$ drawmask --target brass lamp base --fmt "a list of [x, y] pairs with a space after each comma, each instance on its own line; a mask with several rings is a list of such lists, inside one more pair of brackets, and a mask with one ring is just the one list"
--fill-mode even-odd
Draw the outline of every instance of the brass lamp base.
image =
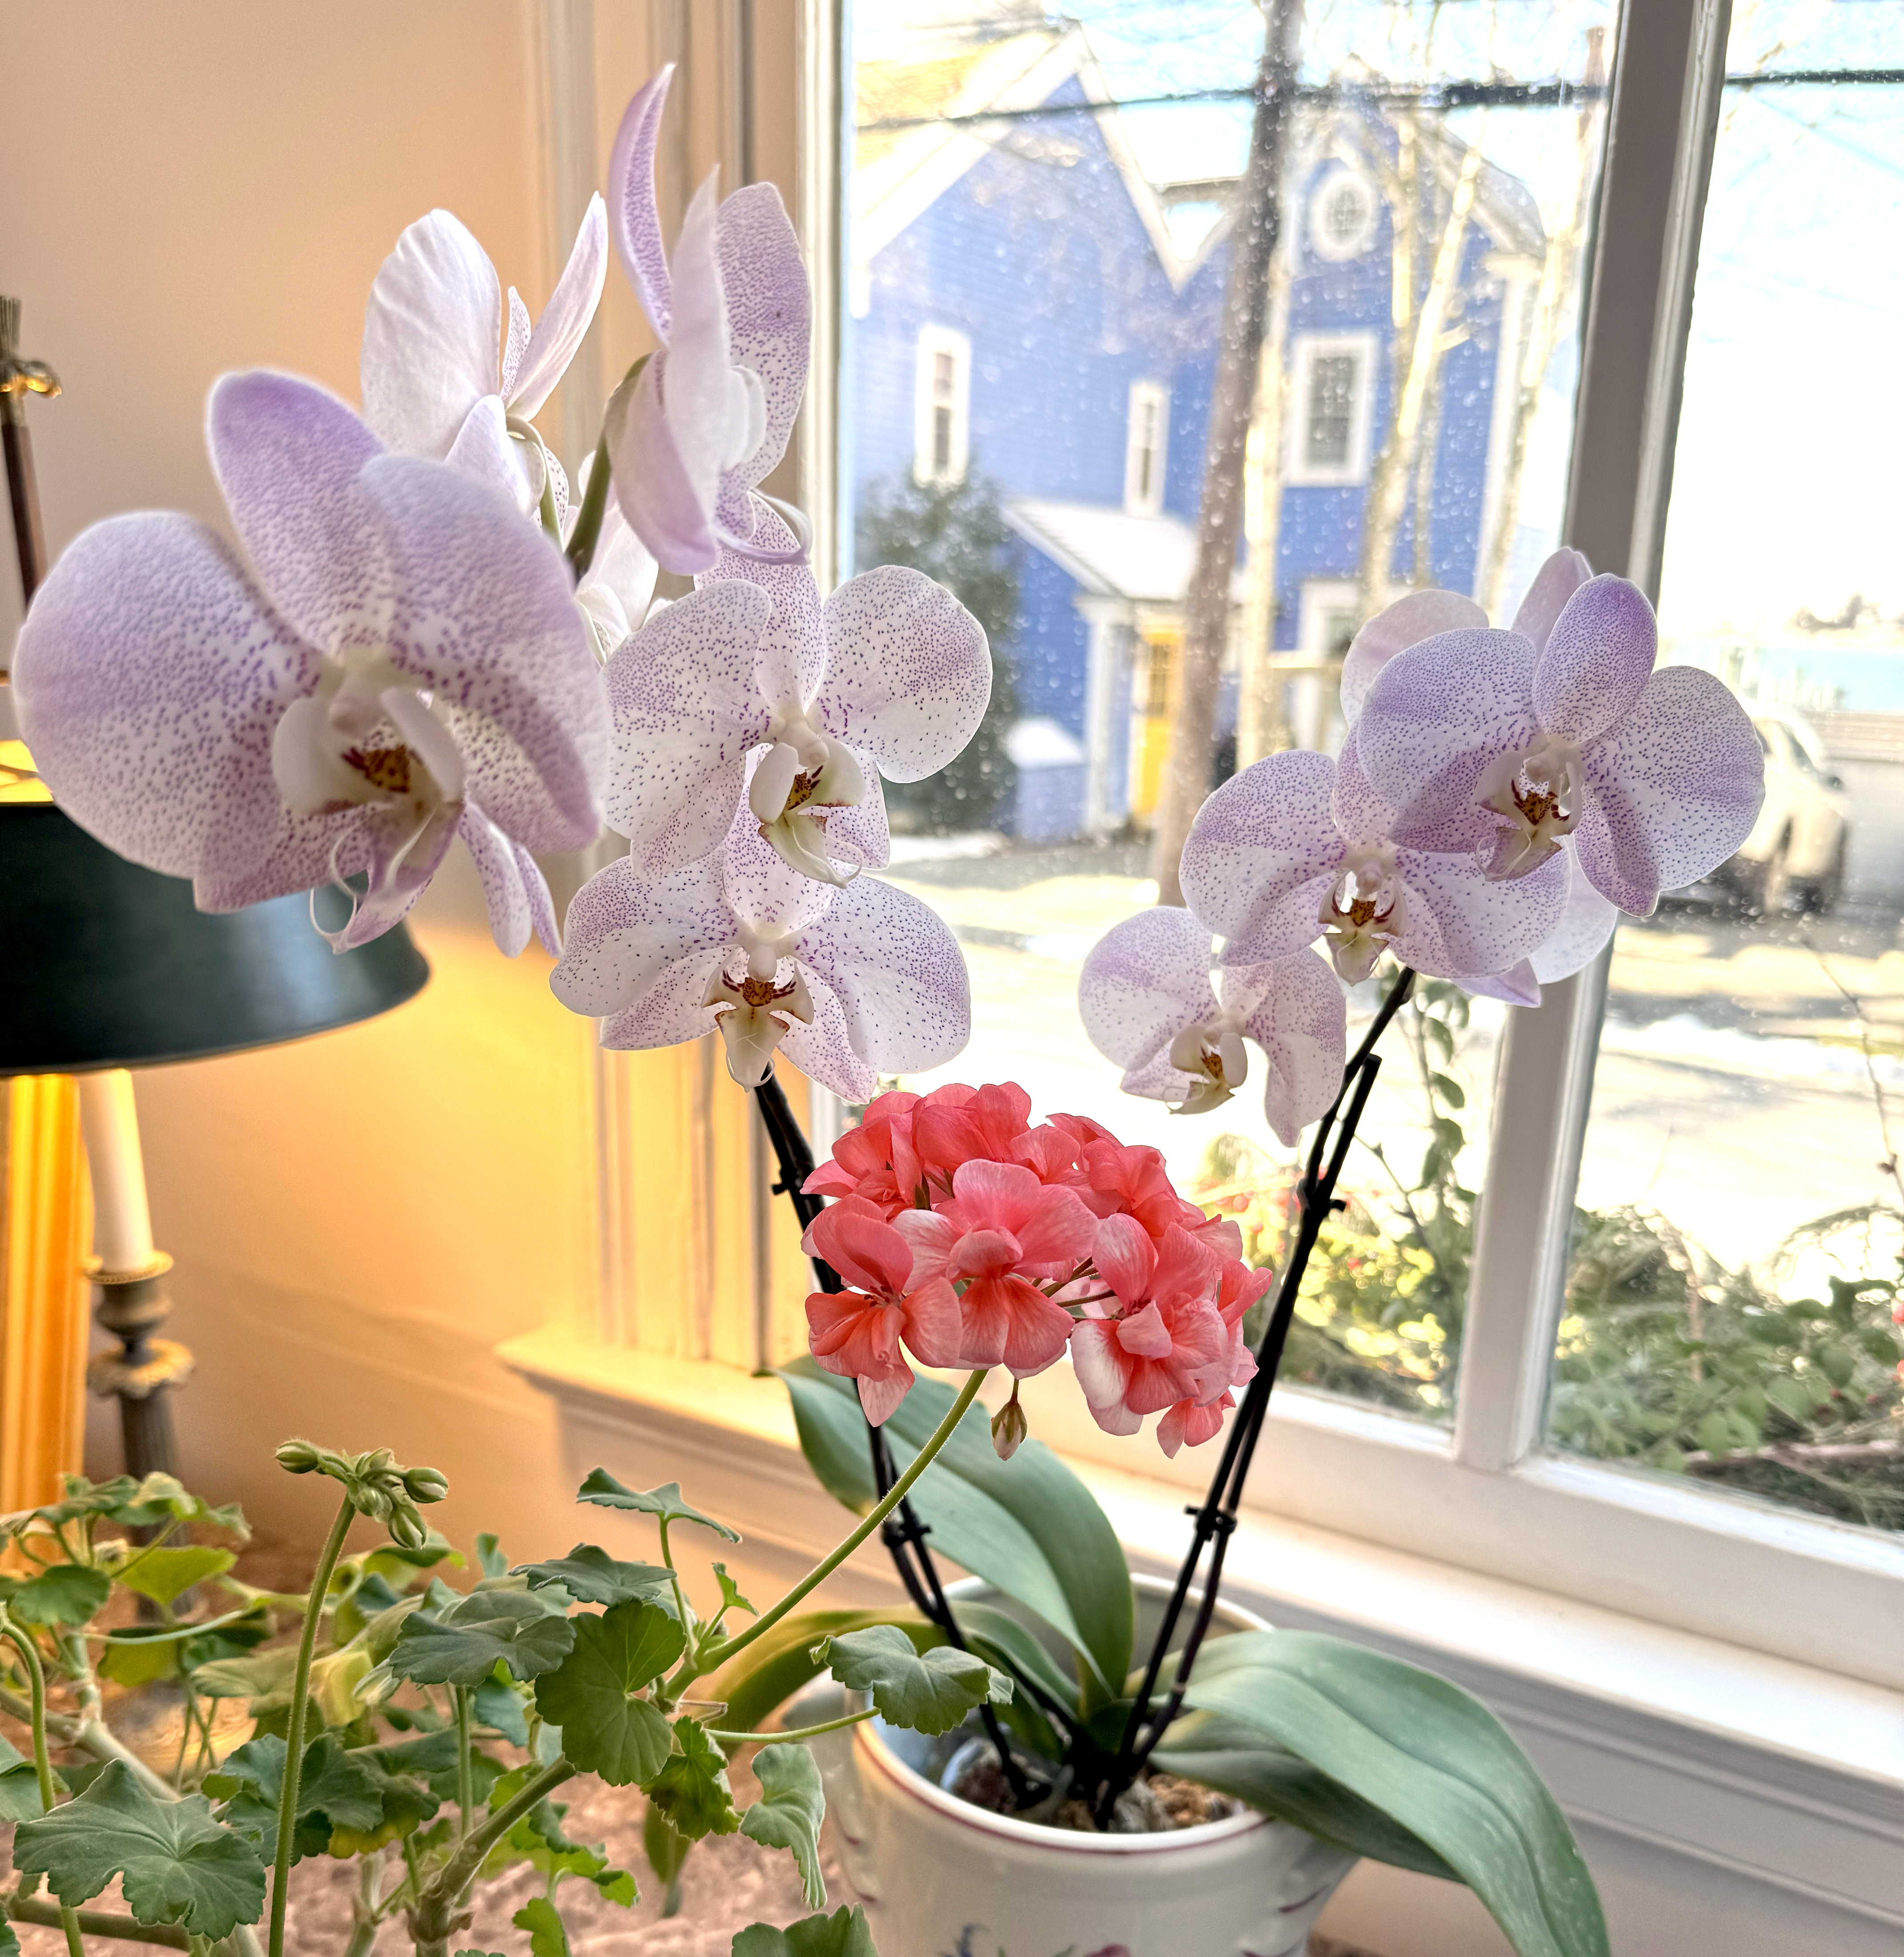
[[172, 1303], [161, 1287], [174, 1262], [168, 1254], [156, 1251], [146, 1265], [128, 1271], [108, 1271], [96, 1257], [87, 1260], [86, 1273], [96, 1287], [95, 1319], [119, 1344], [119, 1350], [103, 1352], [93, 1357], [87, 1367], [87, 1383], [94, 1394], [119, 1399], [125, 1472], [139, 1479], [153, 1471], [176, 1475], [177, 1461], [169, 1392], [189, 1377], [195, 1361], [188, 1347], [152, 1335], [171, 1314]]

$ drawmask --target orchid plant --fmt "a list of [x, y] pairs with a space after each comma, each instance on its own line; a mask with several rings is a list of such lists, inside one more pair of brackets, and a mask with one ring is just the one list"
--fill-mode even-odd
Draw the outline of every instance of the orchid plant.
[[[873, 569], [822, 599], [803, 515], [761, 488], [785, 451], [807, 380], [812, 303], [796, 238], [772, 186], [700, 187], [669, 250], [653, 192], [666, 71], [631, 103], [567, 269], [539, 321], [447, 213], [411, 226], [375, 280], [363, 340], [362, 416], [311, 383], [266, 372], [229, 376], [213, 390], [208, 440], [243, 555], [184, 517], [115, 517], [71, 545], [33, 602], [12, 667], [23, 731], [55, 797], [92, 833], [222, 910], [330, 884], [350, 899], [340, 952], [394, 926], [460, 836], [478, 864], [498, 946], [558, 950], [554, 993], [618, 1048], [721, 1036], [734, 1080], [754, 1094], [814, 1260], [810, 1359], [784, 1374], [815, 1471], [860, 1517], [837, 1548], [757, 1617], [719, 1563], [703, 1615], [670, 1549], [671, 1528], [732, 1534], [667, 1488], [633, 1491], [597, 1470], [581, 1499], [652, 1519], [659, 1563], [625, 1563], [597, 1546], [512, 1569], [486, 1539], [468, 1593], [427, 1574], [450, 1556], [420, 1519], [441, 1476], [292, 1442], [280, 1462], [338, 1483], [341, 1506], [308, 1593], [267, 1598], [178, 1549], [101, 1532], [221, 1521], [172, 1484], [90, 1486], [6, 1525], [33, 1573], [5, 1579], [0, 1621], [35, 1755], [0, 1774], [21, 1822], [14, 1914], [59, 1922], [78, 1957], [87, 1902], [115, 1876], [141, 1934], [243, 1948], [269, 1893], [270, 1957], [283, 1957], [292, 1864], [317, 1851], [365, 1858], [353, 1956], [400, 1909], [424, 1957], [445, 1956], [478, 1881], [514, 1858], [550, 1873], [536, 1949], [563, 1949], [553, 1883], [572, 1874], [625, 1901], [633, 1883], [565, 1834], [547, 1796], [579, 1771], [646, 1793], [650, 1860], [668, 1882], [692, 1839], [734, 1830], [792, 1851], [817, 1905], [821, 1789], [801, 1734], [754, 1730], [822, 1668], [870, 1700], [843, 1717], [983, 1733], [1021, 1813], [1067, 1797], [1114, 1827], [1145, 1775], [1165, 1766], [1358, 1852], [1471, 1883], [1524, 1957], [1601, 1957], [1605, 1930], [1577, 1848], [1534, 1769], [1484, 1707], [1431, 1676], [1339, 1640], [1265, 1633], [1199, 1658], [1302, 1276], [1380, 1064], [1377, 1045], [1419, 975], [1527, 1008], [1599, 952], [1616, 919], [1723, 862], [1750, 830], [1762, 789], [1750, 722], [1718, 681], [1657, 659], [1651, 609], [1634, 586], [1557, 552], [1505, 631], [1456, 593], [1414, 592], [1365, 624], [1344, 661], [1343, 752], [1271, 755], [1210, 795], [1182, 854], [1186, 903], [1118, 925], [1086, 960], [1078, 1010], [1128, 1091], [1197, 1114], [1232, 1098], [1259, 1054], [1270, 1127], [1310, 1152], [1279, 1272], [1252, 1266], [1238, 1228], [1179, 1195], [1158, 1155], [1004, 1084], [878, 1093], [882, 1081], [950, 1061], [969, 1034], [967, 975], [946, 925], [891, 884], [882, 784], [931, 776], [970, 741], [991, 697], [985, 634], [950, 594], [911, 570]], [[1220, 1456], [1159, 1633], [1137, 1663], [1128, 1570], [1089, 1492], [1028, 1431], [1016, 1382], [1067, 1361], [1099, 1425]], [[576, 488], [536, 425], [599, 299], [612, 240], [659, 343], [615, 390]], [[102, 1663], [251, 1702], [253, 1737], [224, 1758], [204, 1723], [169, 1778], [134, 1763], [97, 1718]], [[793, 1614], [873, 1534], [893, 1551], [914, 1611]], [[816, 1168], [775, 1076], [780, 1057], [866, 1111]], [[589, 846], [607, 824], [628, 846], [581, 887], [560, 934], [536, 855]], [[737, 1953], [869, 1952], [865, 1921], [849, 1911], [736, 1940]], [[1017, 1617], [947, 1597], [925, 1536], [1071, 1652], [1068, 1673]], [[156, 1601], [163, 1629], [98, 1629], [115, 1584]], [[1398, 970], [1352, 1056], [1343, 989]], [[726, 1757], [758, 1742], [759, 1802], [735, 1807]], [[51, 1752], [55, 1740], [100, 1769], [64, 1806]], [[175, 1618], [183, 1592], [216, 1579], [231, 1610]], [[345, 1533], [368, 1516], [391, 1541], [353, 1560]], [[1014, 1383], [987, 1427], [979, 1390], [1000, 1369]], [[672, 603], [653, 599], [658, 567], [694, 581]]]

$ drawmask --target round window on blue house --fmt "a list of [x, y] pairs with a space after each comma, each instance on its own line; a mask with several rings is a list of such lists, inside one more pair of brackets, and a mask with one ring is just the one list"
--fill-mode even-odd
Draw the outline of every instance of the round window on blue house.
[[1333, 261], [1344, 261], [1361, 255], [1371, 244], [1375, 228], [1376, 199], [1371, 188], [1362, 176], [1346, 168], [1336, 169], [1324, 177], [1317, 188], [1311, 206], [1309, 230], [1311, 249], [1318, 258]]

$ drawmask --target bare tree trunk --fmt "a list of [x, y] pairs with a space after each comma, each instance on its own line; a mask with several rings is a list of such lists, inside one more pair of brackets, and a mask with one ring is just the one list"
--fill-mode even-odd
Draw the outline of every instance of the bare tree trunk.
[[1265, 42], [1257, 77], [1248, 164], [1238, 195], [1210, 414], [1195, 567], [1189, 590], [1175, 708], [1151, 856], [1162, 903], [1182, 904], [1178, 862], [1191, 823], [1209, 791], [1219, 681], [1231, 614], [1231, 590], [1242, 519], [1244, 463], [1269, 302], [1269, 273], [1281, 227], [1280, 186], [1288, 128], [1293, 108], [1302, 0], [1265, 0]]
[[1247, 441], [1244, 523], [1247, 553], [1239, 677], [1237, 763], [1239, 770], [1290, 744], [1273, 651], [1277, 612], [1276, 564], [1279, 532], [1287, 376], [1285, 362], [1289, 292], [1289, 271], [1287, 251], [1278, 251], [1272, 263], [1270, 321], [1260, 357], [1254, 409]]
[[1414, 323], [1412, 341], [1406, 368], [1397, 387], [1389, 430], [1371, 474], [1365, 506], [1362, 549], [1358, 577], [1359, 612], [1365, 619], [1385, 604], [1393, 552], [1428, 403], [1444, 351], [1443, 324], [1460, 270], [1469, 217], [1475, 198], [1482, 159], [1479, 142], [1470, 144], [1464, 154], [1431, 272]]

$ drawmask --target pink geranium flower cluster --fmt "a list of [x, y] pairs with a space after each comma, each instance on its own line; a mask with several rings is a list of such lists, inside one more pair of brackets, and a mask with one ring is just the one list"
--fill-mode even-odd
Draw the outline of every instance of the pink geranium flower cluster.
[[915, 1377], [906, 1355], [928, 1367], [965, 1369], [1004, 1365], [1018, 1379], [1043, 1371], [1068, 1351], [1093, 1416], [1107, 1432], [1128, 1435], [1153, 1413], [1165, 1453], [1210, 1439], [1256, 1365], [1241, 1334], [1242, 1316], [1268, 1285], [1271, 1274], [1245, 1263], [1238, 1225], [1211, 1219], [1175, 1192], [1156, 1149], [1124, 1144], [1090, 1118], [1061, 1114], [1033, 1126], [1029, 1095], [1015, 1083], [882, 1094], [806, 1183], [806, 1192], [835, 1198], [808, 1229], [804, 1247], [837, 1271], [848, 1289], [811, 1295], [806, 1303], [813, 1355], [827, 1371], [856, 1379], [868, 1419], [882, 1423], [903, 1401]]

